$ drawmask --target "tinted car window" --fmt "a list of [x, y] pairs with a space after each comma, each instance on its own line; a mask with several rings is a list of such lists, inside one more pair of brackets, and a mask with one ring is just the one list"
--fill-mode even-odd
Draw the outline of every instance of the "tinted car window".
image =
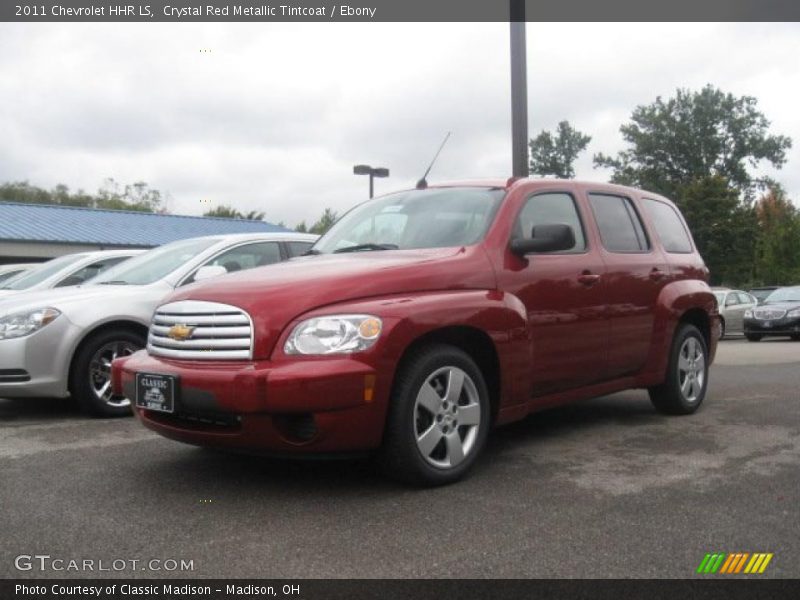
[[300, 256], [304, 254], [313, 246], [313, 242], [288, 242], [287, 245], [289, 252], [290, 257]]
[[688, 233], [676, 211], [673, 207], [663, 202], [644, 198], [643, 202], [665, 250], [671, 253], [692, 253], [691, 241]]
[[621, 253], [632, 252], [646, 252], [649, 248], [649, 244], [640, 219], [630, 200], [625, 197], [602, 194], [589, 194], [589, 199], [600, 232], [602, 244], [608, 251]]
[[570, 226], [573, 230], [576, 242], [574, 246], [565, 252], [582, 252], [586, 247], [584, 230], [573, 197], [566, 193], [546, 193], [533, 196], [528, 199], [517, 219], [514, 230], [514, 236], [518, 238], [530, 238], [534, 226], [548, 224], [565, 224]]

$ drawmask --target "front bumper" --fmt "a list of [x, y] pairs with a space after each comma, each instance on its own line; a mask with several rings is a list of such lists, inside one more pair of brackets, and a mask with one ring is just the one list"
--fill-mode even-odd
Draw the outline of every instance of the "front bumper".
[[[135, 413], [145, 426], [168, 438], [196, 445], [278, 453], [296, 453], [307, 454], [362, 451], [376, 448], [381, 442], [391, 381], [376, 377], [377, 368], [350, 356], [314, 359], [306, 358], [285, 361], [221, 362], [181, 361], [151, 356], [141, 351], [113, 363], [112, 376], [115, 393], [131, 399]], [[179, 382], [173, 415], [135, 407], [135, 373], [150, 373], [176, 376]]]
[[748, 318], [744, 320], [744, 330], [745, 334], [771, 335], [779, 336], [800, 335], [800, 317], [785, 317], [780, 319], [765, 320], [754, 318]]
[[28, 336], [0, 341], [0, 398], [37, 397], [66, 397], [68, 393], [68, 368], [72, 351], [81, 331], [62, 314], [51, 323], [38, 331]]

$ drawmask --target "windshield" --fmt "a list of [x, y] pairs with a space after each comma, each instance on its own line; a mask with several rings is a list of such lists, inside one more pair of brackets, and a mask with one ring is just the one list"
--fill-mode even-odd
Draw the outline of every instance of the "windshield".
[[505, 190], [484, 188], [435, 188], [393, 194], [363, 203], [349, 212], [330, 229], [314, 246], [311, 253], [325, 253], [380, 250], [431, 248], [470, 245], [479, 241], [486, 232], [504, 195]]
[[21, 275], [25, 271], [21, 269], [19, 270], [11, 270], [4, 273], [0, 273], [0, 283], [7, 281], [9, 281], [14, 278]]
[[146, 252], [109, 269], [91, 280], [91, 284], [138, 285], [145, 285], [160, 280], [177, 269], [214, 244], [218, 242], [220, 238], [201, 238], [173, 242]]
[[725, 298], [726, 292], [713, 292], [716, 298], [718, 305], [722, 306]]
[[73, 254], [56, 258], [46, 262], [41, 265], [36, 267], [5, 282], [1, 289], [20, 290], [28, 289], [42, 282], [62, 270], [84, 258], [85, 254]]
[[778, 289], [771, 293], [766, 299], [764, 303], [767, 304], [781, 302], [800, 302], [800, 287], [789, 287]]

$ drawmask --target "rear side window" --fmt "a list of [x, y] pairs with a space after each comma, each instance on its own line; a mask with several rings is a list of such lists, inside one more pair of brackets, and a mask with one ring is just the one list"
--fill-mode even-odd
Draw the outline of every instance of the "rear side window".
[[692, 248], [691, 240], [682, 221], [674, 208], [666, 203], [649, 199], [643, 199], [643, 203], [666, 251], [672, 253], [692, 253]]
[[313, 246], [313, 242], [289, 242], [285, 245], [287, 245], [289, 252], [290, 257], [302, 256], [304, 254]]
[[740, 304], [752, 304], [756, 302], [755, 299], [748, 294], [743, 292], [740, 292], [737, 294], [739, 301]]
[[529, 197], [519, 216], [515, 225], [514, 236], [518, 238], [530, 238], [534, 226], [549, 224], [565, 224], [570, 226], [573, 230], [576, 242], [572, 249], [564, 252], [582, 252], [586, 249], [585, 236], [582, 224], [573, 197], [566, 193], [545, 193]]
[[589, 194], [589, 199], [600, 233], [602, 244], [608, 251], [618, 253], [632, 253], [647, 252], [650, 247], [642, 222], [630, 199], [619, 196], [603, 194]]

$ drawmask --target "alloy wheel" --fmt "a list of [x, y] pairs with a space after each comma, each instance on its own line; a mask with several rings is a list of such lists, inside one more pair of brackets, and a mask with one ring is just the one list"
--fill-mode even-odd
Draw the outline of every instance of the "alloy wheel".
[[425, 460], [433, 466], [444, 469], [454, 468], [464, 461], [474, 448], [481, 423], [481, 411], [480, 398], [474, 381], [464, 370], [453, 366], [446, 366], [438, 369], [428, 376], [422, 385], [417, 395], [414, 409], [415, 437], [418, 450]]
[[690, 403], [696, 402], [702, 393], [706, 374], [705, 369], [705, 360], [704, 351], [701, 343], [694, 337], [687, 337], [683, 343], [679, 352], [678, 367], [678, 376], [681, 393], [686, 401]]
[[130, 355], [139, 350], [134, 344], [123, 341], [116, 341], [102, 345], [95, 353], [89, 363], [89, 375], [90, 385], [95, 397], [110, 406], [115, 407], [123, 407], [131, 405], [128, 398], [113, 396], [111, 385], [111, 363], [117, 358]]

